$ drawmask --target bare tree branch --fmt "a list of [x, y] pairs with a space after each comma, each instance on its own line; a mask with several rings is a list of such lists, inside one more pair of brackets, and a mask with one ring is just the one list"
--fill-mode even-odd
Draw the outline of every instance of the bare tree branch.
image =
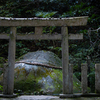
[[58, 69], [62, 70], [62, 67], [51, 66], [49, 65], [37, 63], [33, 63], [20, 61], [15, 62], [18, 63], [24, 63], [30, 65], [36, 65], [48, 68]]

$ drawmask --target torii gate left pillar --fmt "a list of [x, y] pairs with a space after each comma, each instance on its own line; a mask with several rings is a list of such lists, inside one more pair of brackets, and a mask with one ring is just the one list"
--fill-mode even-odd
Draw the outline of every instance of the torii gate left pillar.
[[8, 65], [4, 65], [4, 72], [3, 79], [4, 77], [3, 81], [4, 79], [3, 84], [4, 88], [3, 86], [3, 91], [4, 95], [10, 95], [10, 97], [16, 96], [17, 95], [13, 95], [14, 83], [14, 73], [15, 59], [16, 44], [16, 27], [10, 27], [9, 41], [8, 56]]

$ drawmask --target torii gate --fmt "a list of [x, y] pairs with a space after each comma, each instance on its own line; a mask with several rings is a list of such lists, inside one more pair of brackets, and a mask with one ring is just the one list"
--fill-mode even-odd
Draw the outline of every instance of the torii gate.
[[[63, 78], [63, 94], [59, 96], [61, 96], [62, 97], [66, 95], [66, 97], [70, 95], [71, 97], [73, 94], [73, 81], [72, 74], [73, 74], [72, 70], [72, 66], [69, 66], [69, 50], [68, 39], [73, 39], [71, 40], [79, 39], [83, 39], [83, 34], [68, 34], [68, 26], [83, 26], [87, 24], [87, 22], [88, 16], [84, 16], [82, 17], [78, 17], [60, 18], [10, 18], [0, 17], [0, 26], [4, 26], [5, 27], [9, 26], [10, 28], [10, 32], [9, 34], [5, 34], [1, 33], [0, 35], [0, 39], [9, 39], [8, 59], [8, 73], [6, 73], [6, 76], [4, 80], [4, 85], [3, 94], [6, 95], [13, 95], [14, 83], [14, 74], [15, 58], [15, 54], [16, 48], [15, 50], [16, 43], [16, 39], [19, 40], [52, 40], [62, 40], [62, 60]], [[60, 26], [61, 28], [61, 34], [52, 34], [54, 35], [46, 34], [42, 34], [42, 27], [45, 26]], [[28, 26], [35, 27], [35, 34], [17, 34], [16, 27], [20, 26], [22, 27], [24, 26]], [[6, 83], [6, 87], [5, 85]]]

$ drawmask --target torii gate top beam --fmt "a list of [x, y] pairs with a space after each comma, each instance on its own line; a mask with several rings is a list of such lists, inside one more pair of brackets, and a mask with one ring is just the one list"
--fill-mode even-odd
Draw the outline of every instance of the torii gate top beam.
[[84, 16], [82, 17], [76, 17], [62, 18], [10, 18], [0, 17], [0, 26], [36, 26], [34, 27], [39, 26], [83, 26], [87, 24], [87, 22], [88, 16]]

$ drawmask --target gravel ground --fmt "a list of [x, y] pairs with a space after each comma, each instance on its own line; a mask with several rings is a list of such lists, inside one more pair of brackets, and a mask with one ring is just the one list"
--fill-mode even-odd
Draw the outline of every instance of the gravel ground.
[[40, 95], [36, 96], [30, 96], [26, 95], [28, 96], [25, 95], [24, 96], [20, 96], [15, 98], [0, 98], [0, 100], [59, 100], [59, 97], [55, 96], [42, 96], [44, 95], [38, 96]]
[[85, 97], [75, 98], [71, 98], [61, 99], [57, 96], [45, 96], [43, 95], [39, 96], [41, 95], [35, 96], [30, 96], [26, 95], [28, 96], [24, 95], [22, 96], [21, 96], [14, 98], [0, 98], [0, 100], [100, 100], [100, 97], [94, 97], [88, 98], [90, 97], [84, 98]]

